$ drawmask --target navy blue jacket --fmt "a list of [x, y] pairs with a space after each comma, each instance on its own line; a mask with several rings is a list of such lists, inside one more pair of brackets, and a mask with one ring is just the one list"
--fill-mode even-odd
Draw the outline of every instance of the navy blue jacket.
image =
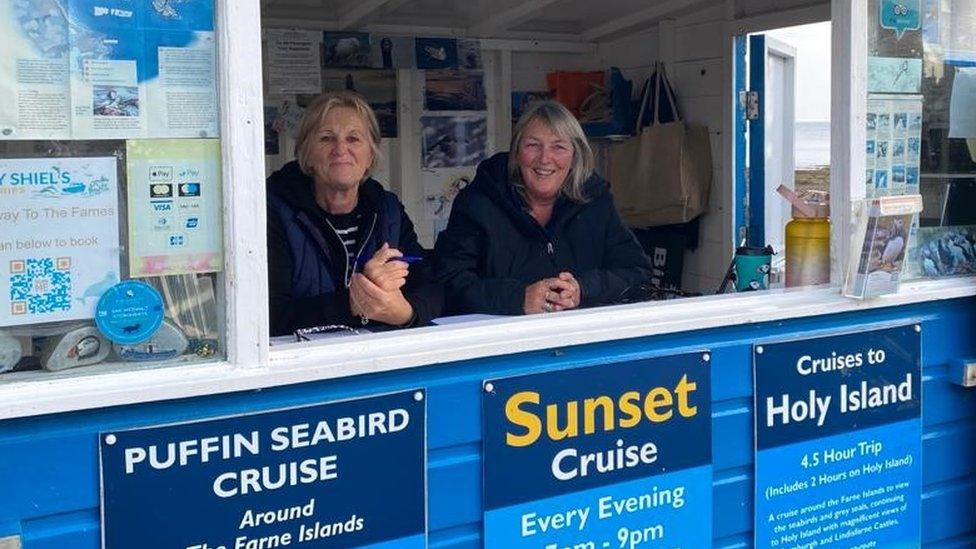
[[[290, 162], [269, 177], [267, 183], [269, 279], [271, 324], [271, 335], [288, 334], [299, 328], [330, 324], [361, 325], [351, 312], [349, 305], [348, 282], [351, 278], [339, 236], [324, 223], [323, 212], [315, 202], [312, 179], [303, 173], [296, 162]], [[385, 190], [376, 180], [368, 179], [360, 185], [358, 207], [363, 213], [363, 224], [360, 228], [360, 247], [356, 254], [363, 262], [369, 259], [384, 242], [408, 255], [422, 256], [426, 254], [418, 241], [412, 224], [396, 196]], [[430, 265], [414, 263], [402, 292], [416, 313], [410, 326], [425, 324], [440, 313], [443, 302], [442, 290], [433, 280]], [[370, 329], [375, 329], [377, 323], [370, 323]]]
[[439, 235], [435, 249], [437, 277], [444, 283], [449, 312], [455, 313], [522, 314], [526, 286], [545, 278], [554, 277], [564, 271], [571, 272], [581, 285], [582, 307], [614, 303], [629, 287], [648, 282], [652, 266], [634, 236], [621, 220], [614, 206], [608, 183], [594, 174], [584, 184], [585, 203], [576, 203], [564, 197], [559, 197], [550, 221], [544, 228], [529, 214], [523, 201], [509, 181], [507, 167], [508, 153], [500, 153], [480, 163], [474, 181], [459, 193], [454, 202], [447, 228]]

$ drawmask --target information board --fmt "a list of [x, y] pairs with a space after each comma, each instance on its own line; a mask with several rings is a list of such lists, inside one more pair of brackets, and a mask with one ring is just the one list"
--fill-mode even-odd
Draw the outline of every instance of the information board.
[[904, 548], [920, 546], [921, 455], [921, 379], [919, 327], [912, 325], [850, 334], [754, 346], [756, 431], [755, 482], [755, 547], [867, 547]]
[[595, 549], [635, 549], [639, 547], [707, 547], [712, 543], [711, 391], [708, 353], [695, 353], [534, 374], [486, 382], [483, 398], [484, 438], [484, 548], [591, 547]]
[[75, 158], [34, 158], [0, 159], [0, 327], [92, 318], [99, 297], [120, 280], [117, 158], [111, 157], [79, 157]]
[[426, 544], [425, 448], [426, 410], [423, 390], [255, 414], [100, 434], [103, 547], [110, 549], [142, 548], [147, 549], [255, 549], [259, 547], [315, 547], [423, 548]]

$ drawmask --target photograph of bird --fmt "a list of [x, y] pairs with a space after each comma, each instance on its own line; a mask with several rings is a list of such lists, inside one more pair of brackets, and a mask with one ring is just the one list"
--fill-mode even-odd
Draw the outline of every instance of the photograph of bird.
[[888, 237], [884, 245], [881, 257], [881, 267], [893, 269], [900, 266], [907, 240], [907, 232], [905, 226], [905, 222], [902, 218], [898, 217], [892, 221], [891, 227], [888, 232]]

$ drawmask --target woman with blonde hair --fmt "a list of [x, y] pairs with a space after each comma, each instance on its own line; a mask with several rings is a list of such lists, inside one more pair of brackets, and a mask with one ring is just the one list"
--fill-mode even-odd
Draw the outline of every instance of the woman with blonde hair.
[[614, 206], [608, 183], [594, 173], [593, 153], [577, 120], [559, 102], [545, 101], [530, 105], [514, 127], [510, 152], [498, 154], [480, 163], [474, 181], [460, 192], [453, 205], [447, 228], [440, 234], [435, 248], [437, 276], [444, 283], [448, 307], [451, 311], [514, 315], [548, 312], [612, 303], [628, 288], [650, 281], [650, 263], [632, 233], [621, 221]]
[[443, 300], [440, 286], [433, 281], [429, 266], [420, 261], [424, 255], [411, 222], [398, 199], [370, 177], [379, 157], [380, 131], [375, 114], [362, 97], [351, 91], [322, 94], [308, 107], [297, 138], [296, 158], [267, 179], [269, 280], [272, 335], [288, 334], [297, 329], [333, 324], [358, 326], [370, 323], [369, 329], [424, 325], [439, 314]]

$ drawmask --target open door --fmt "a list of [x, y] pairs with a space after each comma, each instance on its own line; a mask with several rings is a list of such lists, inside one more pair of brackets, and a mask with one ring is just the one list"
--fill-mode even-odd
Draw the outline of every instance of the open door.
[[750, 93], [746, 97], [748, 155], [747, 202], [747, 242], [753, 246], [771, 245], [781, 263], [784, 243], [784, 229], [791, 216], [790, 205], [777, 194], [776, 189], [781, 183], [792, 189], [794, 184], [795, 80], [795, 48], [764, 34], [749, 36], [748, 77]]

